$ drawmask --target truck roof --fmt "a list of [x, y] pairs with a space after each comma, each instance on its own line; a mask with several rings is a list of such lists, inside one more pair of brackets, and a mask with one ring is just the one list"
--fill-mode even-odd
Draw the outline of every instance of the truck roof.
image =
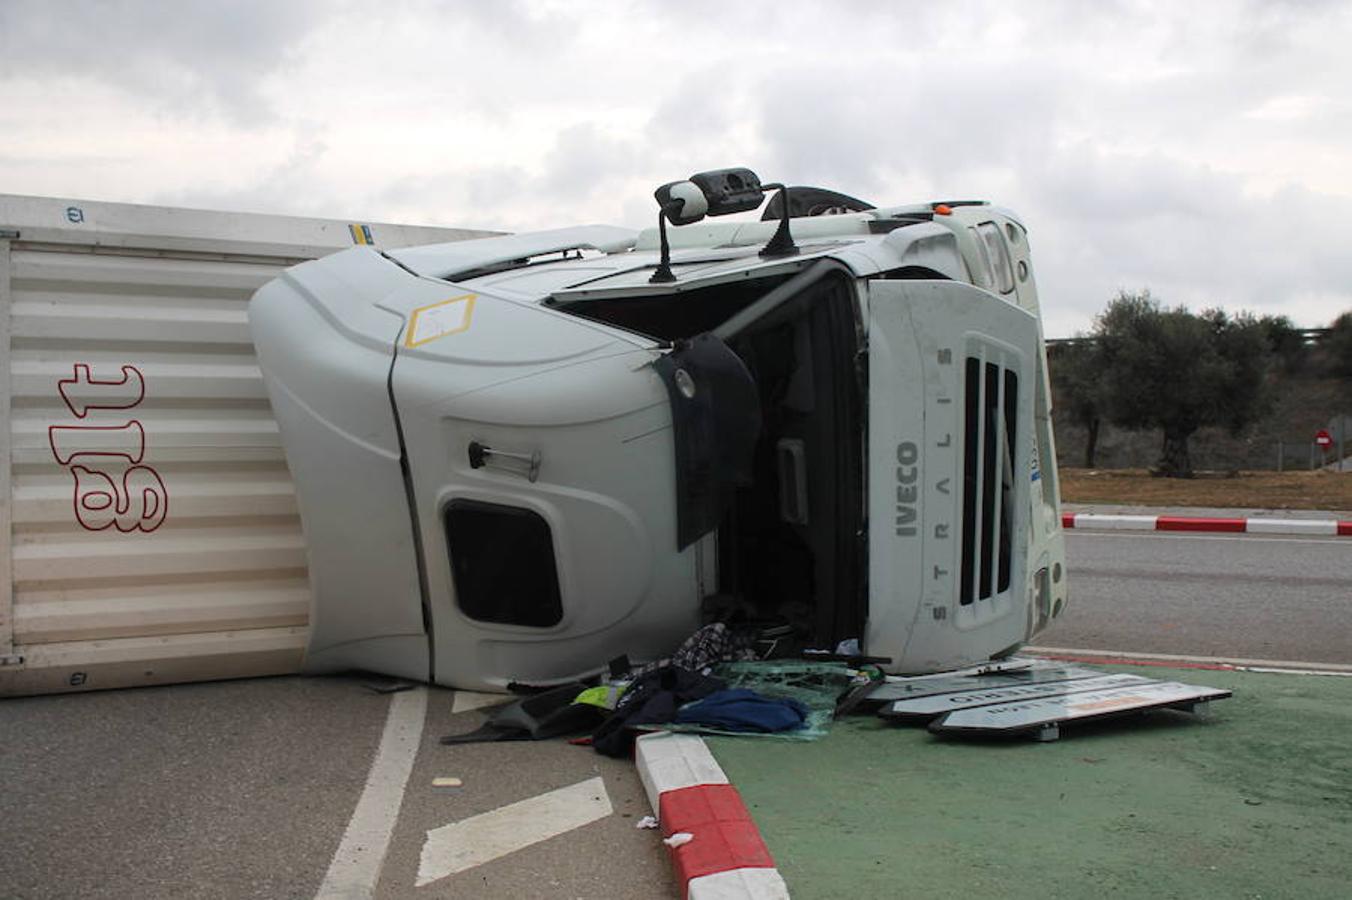
[[[549, 299], [665, 294], [750, 277], [770, 276], [799, 268], [818, 258], [834, 257], [861, 277], [910, 266], [932, 270], [952, 280], [972, 281], [955, 228], [933, 221], [932, 205], [922, 204], [847, 214], [792, 219], [792, 232], [800, 252], [790, 256], [762, 257], [758, 253], [779, 225], [773, 221], [703, 223], [668, 229], [675, 283], [649, 284], [649, 279], [659, 260], [658, 230], [639, 231], [596, 225], [395, 250], [387, 254], [413, 272], [520, 301], [539, 303]], [[1004, 211], [984, 205], [955, 209], [953, 218], [964, 223], [996, 217], [1018, 221]]]

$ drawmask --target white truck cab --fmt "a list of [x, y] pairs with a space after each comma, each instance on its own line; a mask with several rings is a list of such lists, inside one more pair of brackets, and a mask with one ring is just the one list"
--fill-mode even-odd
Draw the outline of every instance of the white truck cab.
[[782, 189], [768, 221], [711, 223], [702, 218], [752, 209], [770, 189], [746, 169], [700, 174], [659, 189], [660, 228], [640, 232], [596, 225], [393, 250], [359, 246], [290, 268], [255, 294], [249, 309], [251, 333], [296, 489], [308, 556], [312, 600], [306, 666], [312, 672], [359, 667], [461, 688], [499, 689], [511, 681], [545, 683], [594, 674], [619, 653], [640, 660], [660, 657], [719, 611], [790, 628], [796, 646], [827, 648], [852, 637], [894, 673], [939, 672], [1009, 654], [1063, 611], [1066, 587], [1045, 354], [1026, 230], [1012, 214], [984, 203], [954, 201], [879, 209], [821, 189]]

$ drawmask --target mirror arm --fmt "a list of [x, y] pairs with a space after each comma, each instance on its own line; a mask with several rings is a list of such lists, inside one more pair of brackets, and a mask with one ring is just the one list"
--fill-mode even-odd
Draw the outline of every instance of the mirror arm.
[[782, 213], [779, 225], [775, 233], [759, 254], [762, 257], [784, 256], [797, 254], [799, 249], [794, 242], [790, 232], [790, 221], [789, 188], [784, 184], [773, 183], [762, 185], [762, 190], [766, 192], [776, 189], [780, 191], [780, 198], [782, 205]]
[[671, 283], [677, 280], [670, 266], [670, 247], [668, 239], [666, 224], [667, 213], [670, 207], [665, 206], [659, 210], [660, 256], [660, 263], [650, 278], [648, 283]]

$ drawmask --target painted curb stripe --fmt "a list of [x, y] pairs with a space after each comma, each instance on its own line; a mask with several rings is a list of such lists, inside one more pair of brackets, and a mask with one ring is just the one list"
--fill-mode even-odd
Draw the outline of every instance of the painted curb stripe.
[[1062, 515], [1062, 527], [1068, 529], [1140, 530], [1155, 531], [1290, 534], [1352, 536], [1352, 521], [1266, 518], [1234, 518], [1066, 513]]
[[1201, 517], [1157, 516], [1155, 530], [1171, 531], [1245, 532], [1246, 519]]
[[1317, 535], [1338, 535], [1338, 522], [1334, 520], [1296, 520], [1265, 518], [1249, 518], [1246, 523], [1246, 531], [1252, 533], [1295, 533]]
[[660, 732], [639, 737], [635, 753], [639, 774], [664, 835], [686, 832], [694, 839], [671, 850], [672, 864], [688, 898], [695, 900], [734, 900], [741, 897], [756, 900], [782, 900], [790, 895], [746, 805], [700, 737], [695, 735]]
[[691, 880], [688, 886], [688, 900], [735, 900], [739, 898], [754, 897], [763, 900], [788, 900], [790, 893], [776, 869], [740, 869], [698, 877]]
[[774, 868], [774, 863], [737, 789], [729, 784], [699, 785], [668, 792], [663, 795], [659, 818], [664, 835], [686, 832], [695, 836], [695, 840], [673, 849], [672, 856], [680, 880], [687, 883], [696, 877], [744, 868]]

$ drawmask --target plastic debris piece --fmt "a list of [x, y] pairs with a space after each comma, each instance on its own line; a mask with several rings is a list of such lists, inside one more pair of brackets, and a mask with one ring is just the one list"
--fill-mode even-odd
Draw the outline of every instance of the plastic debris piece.
[[431, 784], [435, 787], [457, 787], [462, 786], [463, 782], [459, 777], [434, 777]]
[[655, 829], [659, 827], [659, 821], [653, 816], [649, 815], [643, 817], [637, 822], [635, 827], [639, 829]]
[[692, 834], [685, 832], [678, 832], [664, 839], [663, 843], [669, 847], [674, 849], [690, 842], [695, 838]]
[[380, 694], [388, 694], [406, 691], [418, 686], [416, 682], [399, 679], [392, 680], [366, 680], [361, 685], [368, 690]]
[[840, 641], [833, 652], [837, 655], [844, 656], [859, 656], [862, 652], [860, 643], [858, 638], [852, 638]]
[[614, 710], [624, 692], [629, 687], [630, 681], [617, 681], [589, 688], [580, 692], [572, 702], [579, 704], [585, 704], [605, 710]]

